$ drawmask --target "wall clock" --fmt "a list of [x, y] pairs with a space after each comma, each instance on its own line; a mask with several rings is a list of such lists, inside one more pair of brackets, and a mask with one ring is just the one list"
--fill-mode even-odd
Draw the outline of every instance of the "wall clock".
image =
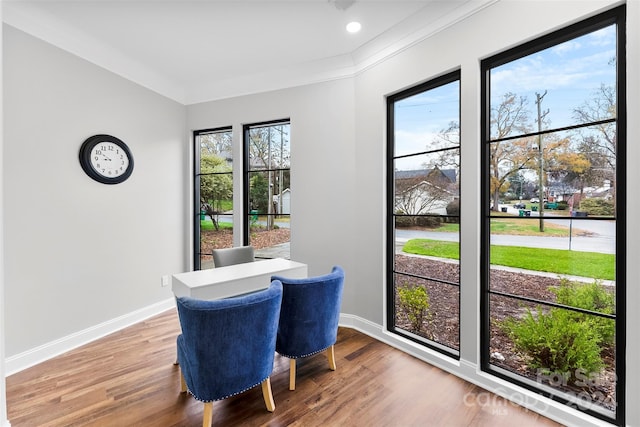
[[126, 180], [132, 174], [134, 163], [133, 158], [128, 146], [121, 140], [113, 136], [100, 134], [92, 136], [85, 140], [80, 149], [79, 156], [80, 163], [85, 173], [93, 179], [101, 183], [108, 184], [117, 184]]

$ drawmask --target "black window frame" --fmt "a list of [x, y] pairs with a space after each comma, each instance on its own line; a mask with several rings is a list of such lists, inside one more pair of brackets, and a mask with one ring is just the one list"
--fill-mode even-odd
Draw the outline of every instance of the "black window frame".
[[[456, 360], [460, 360], [460, 348], [456, 349], [434, 341], [419, 337], [395, 326], [396, 313], [395, 294], [396, 283], [395, 278], [397, 273], [395, 267], [395, 224], [396, 220], [395, 205], [395, 172], [394, 164], [395, 160], [406, 156], [395, 156], [395, 137], [394, 132], [395, 117], [394, 106], [397, 101], [455, 82], [459, 82], [459, 94], [458, 117], [461, 118], [461, 70], [457, 69], [387, 97], [387, 164], [386, 221], [387, 241], [386, 260], [387, 264], [386, 291], [386, 322], [388, 331], [424, 346]], [[415, 276], [417, 278], [429, 281], [434, 281], [446, 286], [456, 286], [458, 290], [458, 342], [460, 347], [461, 330], [460, 317], [461, 285], [459, 277], [457, 284], [427, 277]], [[460, 160], [462, 156], [462, 148], [460, 143], [457, 147]], [[459, 244], [461, 248], [461, 233], [459, 229]], [[444, 218], [453, 217], [452, 215], [439, 215]], [[457, 267], [461, 271], [461, 259]], [[460, 210], [462, 206], [462, 201], [459, 197]], [[422, 153], [433, 152], [430, 150], [426, 150]], [[462, 129], [460, 121], [458, 128]], [[421, 154], [419, 151], [412, 154]], [[461, 215], [457, 215], [458, 221]]]
[[[206, 134], [226, 132], [232, 132], [232, 126], [224, 126], [222, 127], [211, 128], [193, 131], [193, 145], [194, 149], [193, 162], [193, 208], [193, 249], [194, 253], [193, 258], [193, 270], [201, 270], [202, 265], [201, 260], [201, 231], [200, 218], [201, 214], [200, 195], [201, 159], [201, 149], [198, 136]], [[222, 172], [218, 174], [229, 174], [229, 172]], [[231, 173], [233, 180], [233, 169]]]
[[[267, 121], [251, 123], [243, 125], [243, 210], [243, 229], [246, 230], [242, 237], [243, 245], [250, 245], [251, 215], [252, 217], [250, 202], [250, 174], [257, 171], [251, 169], [250, 158], [250, 130], [253, 128], [272, 126], [282, 124], [287, 124], [291, 128], [291, 118], [284, 118]], [[263, 169], [258, 170], [261, 172], [274, 172], [282, 170], [286, 170], [290, 172], [291, 168], [289, 164], [289, 168]], [[264, 258], [261, 256], [256, 254], [256, 258]], [[292, 214], [285, 214], [290, 218]]]
[[[559, 402], [576, 407], [567, 399], [521, 380], [514, 375], [508, 375], [490, 364], [490, 308], [489, 301], [491, 292], [489, 275], [490, 267], [490, 222], [491, 218], [490, 205], [490, 174], [488, 161], [491, 141], [490, 70], [496, 67], [614, 24], [617, 26], [616, 88], [617, 92], [617, 115], [615, 120], [617, 136], [616, 159], [616, 210], [614, 218], [616, 222], [616, 352], [615, 356], [616, 390], [616, 408], [614, 417], [610, 417], [598, 411], [578, 406], [578, 409], [596, 418], [621, 426], [625, 424], [625, 403], [626, 295], [626, 173], [626, 128], [627, 124], [626, 109], [626, 55], [625, 46], [626, 6], [622, 5], [515, 47], [481, 61], [481, 94], [482, 98], [481, 113], [481, 172], [482, 176], [481, 197], [481, 251], [480, 340], [480, 366], [482, 371]], [[564, 128], [547, 130], [528, 134], [532, 136], [574, 128], [579, 126], [571, 126]]]

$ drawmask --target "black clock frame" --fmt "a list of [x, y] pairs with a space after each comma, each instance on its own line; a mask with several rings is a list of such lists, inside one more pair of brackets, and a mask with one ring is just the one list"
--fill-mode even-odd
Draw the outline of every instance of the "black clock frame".
[[[79, 158], [82, 168], [88, 176], [97, 181], [104, 184], [117, 184], [122, 182], [129, 178], [133, 171], [134, 163], [133, 157], [127, 144], [118, 138], [110, 135], [100, 134], [89, 137], [85, 140], [82, 145], [79, 152]], [[122, 175], [112, 178], [106, 177], [96, 171], [90, 163], [91, 153], [94, 147], [103, 142], [109, 142], [118, 145], [125, 153], [129, 160], [128, 167]]]

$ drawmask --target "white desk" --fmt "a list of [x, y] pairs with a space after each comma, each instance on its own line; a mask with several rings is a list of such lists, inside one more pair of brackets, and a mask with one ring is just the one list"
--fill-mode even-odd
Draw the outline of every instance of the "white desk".
[[233, 265], [229, 266], [176, 274], [172, 275], [172, 290], [176, 297], [188, 296], [194, 298], [207, 300], [231, 297], [267, 288], [270, 284], [272, 274], [290, 278], [307, 278], [307, 265], [302, 263], [279, 258], [265, 260], [258, 260], [254, 262]]

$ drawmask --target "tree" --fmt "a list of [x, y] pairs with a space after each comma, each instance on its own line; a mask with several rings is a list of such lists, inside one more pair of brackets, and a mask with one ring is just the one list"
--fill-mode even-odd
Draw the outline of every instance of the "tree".
[[222, 211], [222, 202], [230, 200], [232, 196], [233, 186], [232, 177], [230, 173], [232, 169], [226, 160], [215, 154], [201, 154], [200, 196], [201, 211], [204, 211], [212, 220], [215, 230], [219, 230], [218, 216]]
[[584, 187], [590, 184], [594, 179], [592, 166], [592, 162], [589, 157], [585, 154], [584, 149], [578, 147], [576, 150], [570, 148], [565, 151], [561, 152], [558, 156], [560, 167], [551, 170], [551, 176], [567, 189], [575, 188], [579, 188], [582, 195]]
[[609, 163], [604, 155], [593, 148], [598, 143], [593, 141], [593, 137], [586, 136], [571, 155], [576, 159], [572, 168], [568, 168], [565, 174], [559, 178], [574, 189], [578, 189], [580, 193], [579, 201], [583, 199], [584, 190], [586, 187], [599, 186], [607, 179], [613, 182], [614, 172], [610, 168]]
[[269, 183], [264, 173], [259, 173], [252, 176], [250, 180], [250, 197], [251, 209], [257, 210], [260, 212], [265, 213], [269, 211], [268, 187]]
[[218, 132], [200, 134], [199, 136], [201, 156], [208, 155], [217, 155], [224, 158], [228, 161], [231, 161], [232, 145], [232, 135], [230, 131]]
[[[600, 88], [593, 94], [593, 98], [586, 101], [581, 107], [574, 109], [574, 118], [580, 123], [591, 123], [604, 121], [610, 119], [616, 118], [616, 91], [615, 87], [609, 85], [601, 84]], [[595, 125], [582, 132], [584, 146], [594, 153], [606, 160], [609, 167], [615, 171], [615, 165], [617, 142], [616, 126], [614, 122], [608, 122]]]
[[267, 227], [270, 230], [274, 225], [273, 221], [274, 217], [272, 214], [274, 205], [271, 203], [274, 195], [280, 195], [280, 201], [282, 193], [289, 184], [290, 176], [286, 170], [289, 168], [290, 161], [289, 142], [289, 130], [290, 128], [288, 124], [279, 124], [252, 128], [249, 132], [250, 168], [253, 170], [267, 170], [266, 179], [267, 183], [265, 195], [258, 195], [255, 189], [253, 199], [256, 204], [262, 205], [262, 199], [266, 199]]
[[[567, 138], [560, 138], [554, 133], [548, 133], [491, 143], [490, 158], [491, 177], [490, 190], [493, 201], [493, 210], [498, 210], [499, 198], [500, 194], [505, 192], [516, 182], [520, 185], [524, 184], [523, 170], [534, 171], [538, 177], [538, 196], [542, 201], [545, 196], [544, 188], [549, 177], [556, 178], [569, 172], [582, 173], [588, 166], [588, 161], [572, 149], [571, 140]], [[532, 133], [529, 123], [529, 115], [526, 108], [527, 98], [510, 93], [503, 95], [502, 101], [496, 108], [492, 109], [491, 120], [492, 140], [498, 140], [514, 135]], [[540, 133], [548, 124], [546, 120], [549, 110], [543, 111], [539, 108], [537, 119], [538, 125], [537, 129]], [[538, 96], [536, 101], [538, 107], [544, 95]], [[545, 230], [541, 221], [541, 231]]]
[[605, 180], [610, 180], [613, 191], [613, 199], [615, 205], [615, 178], [617, 143], [616, 122], [602, 122], [616, 118], [616, 88], [611, 85], [602, 84], [591, 99], [586, 101], [579, 107], [574, 110], [574, 117], [578, 123], [598, 123], [583, 129], [579, 133], [582, 140], [579, 147], [580, 151], [590, 162], [590, 168], [579, 174], [575, 174], [570, 176], [583, 192], [585, 186], [597, 185]]
[[434, 138], [428, 148], [431, 150], [442, 149], [442, 151], [439, 151], [437, 157], [434, 162], [423, 164], [424, 169], [439, 167], [443, 169], [454, 169], [457, 173], [460, 169], [460, 152], [458, 147], [460, 146], [460, 126], [458, 121], [451, 121], [446, 128], [441, 130]]
[[452, 198], [454, 194], [449, 187], [456, 186], [444, 175], [440, 169], [436, 167], [435, 169], [421, 171], [414, 173], [406, 177], [396, 177], [395, 182], [395, 208], [396, 212], [412, 215], [426, 214], [440, 208], [444, 209]]
[[521, 200], [528, 191], [527, 187], [528, 183], [521, 171], [517, 171], [509, 176], [507, 179], [508, 183], [508, 190], [512, 193], [513, 197]]
[[[490, 193], [493, 201], [492, 210], [498, 210], [500, 194], [508, 190], [510, 184], [508, 180], [511, 176], [528, 167], [535, 158], [535, 154], [531, 149], [533, 143], [531, 138], [522, 138], [506, 141], [497, 141], [490, 144], [489, 162], [490, 170]], [[491, 132], [491, 140], [499, 140], [515, 134], [526, 134], [530, 132], [529, 115], [527, 108], [527, 98], [510, 92], [503, 95], [501, 101], [497, 107], [492, 107], [490, 120]]]
[[279, 126], [272, 126], [252, 128], [249, 133], [250, 141], [250, 153], [252, 164], [252, 169], [271, 169], [286, 168], [290, 161], [288, 124]]

